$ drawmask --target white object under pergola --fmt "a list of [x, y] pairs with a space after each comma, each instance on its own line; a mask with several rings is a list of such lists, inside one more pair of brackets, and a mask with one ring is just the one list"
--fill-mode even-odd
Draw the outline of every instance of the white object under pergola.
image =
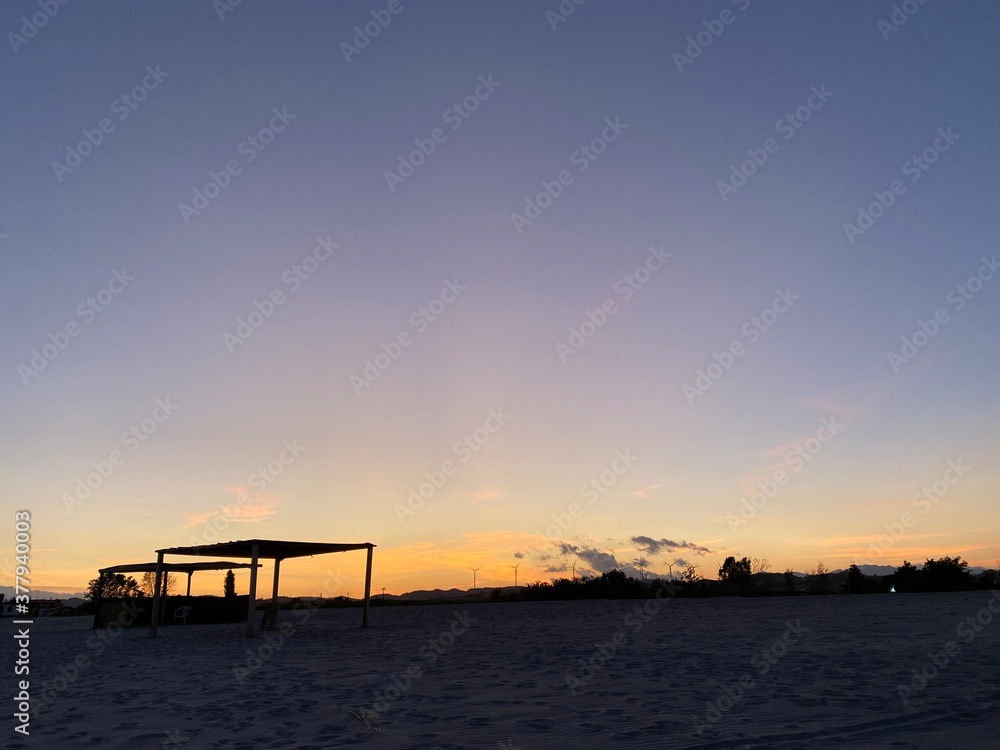
[[[185, 547], [178, 547], [156, 550], [157, 556], [154, 590], [153, 613], [158, 612], [162, 575], [172, 563], [164, 563], [164, 555], [227, 557], [250, 559], [250, 575], [247, 626], [247, 637], [253, 637], [255, 628], [257, 573], [259, 559], [274, 559], [274, 569], [272, 596], [272, 605], [277, 606], [280, 561], [284, 559], [366, 549], [367, 555], [365, 588], [362, 625], [368, 626], [372, 563], [374, 544], [369, 542], [348, 544], [253, 539]], [[151, 620], [151, 637], [156, 637], [158, 617]]]

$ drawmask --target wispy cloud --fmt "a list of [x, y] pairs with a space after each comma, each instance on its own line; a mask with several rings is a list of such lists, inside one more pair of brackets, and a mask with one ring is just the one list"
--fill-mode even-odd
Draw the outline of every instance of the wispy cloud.
[[231, 522], [244, 523], [257, 523], [265, 520], [278, 513], [275, 501], [268, 497], [241, 505], [233, 503], [205, 513], [194, 513], [185, 515], [185, 527], [198, 526], [214, 518], [221, 516], [228, 518]]
[[505, 493], [495, 486], [488, 487], [476, 490], [465, 496], [473, 503], [484, 502], [484, 501], [500, 499], [505, 497]]
[[656, 490], [666, 486], [666, 483], [659, 483], [635, 490], [632, 494], [636, 497], [642, 499], [646, 499]]
[[[771, 480], [777, 471], [787, 471], [797, 465], [801, 468], [802, 452], [806, 451], [810, 455], [815, 455], [815, 449], [809, 450], [810, 441], [816, 442], [818, 433], [813, 431], [774, 446], [757, 451], [755, 455], [771, 460], [765, 464], [745, 472], [738, 480], [741, 489], [746, 495], [758, 491], [758, 483]], [[820, 397], [791, 398], [793, 403], [816, 409], [834, 421], [839, 423], [839, 429], [849, 429], [861, 411], [858, 407], [835, 403], [828, 399]], [[824, 438], [821, 443], [825, 442], [829, 438]], [[801, 457], [796, 458], [793, 453]]]

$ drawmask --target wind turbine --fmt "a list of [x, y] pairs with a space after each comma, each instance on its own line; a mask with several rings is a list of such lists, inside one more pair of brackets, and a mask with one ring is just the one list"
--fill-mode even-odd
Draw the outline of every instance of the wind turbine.
[[669, 576], [671, 581], [673, 580], [672, 567], [673, 563], [665, 563], [668, 565], [669, 571]]
[[519, 564], [512, 566], [508, 566], [513, 568], [514, 572], [514, 584], [516, 588], [517, 586], [517, 572], [518, 568], [521, 563], [517, 563]]
[[481, 569], [481, 565], [479, 568], [470, 568], [472, 567], [468, 568], [473, 571], [474, 575], [474, 584], [473, 588], [476, 589], [476, 574], [479, 569]]
[[575, 583], [576, 579], [576, 569], [578, 561], [577, 559], [571, 567], [573, 575], [573, 580]]

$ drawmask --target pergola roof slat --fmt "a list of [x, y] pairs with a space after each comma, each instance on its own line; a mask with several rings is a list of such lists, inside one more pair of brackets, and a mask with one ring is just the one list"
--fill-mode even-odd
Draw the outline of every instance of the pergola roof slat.
[[177, 547], [161, 549], [155, 552], [167, 555], [210, 556], [214, 557], [221, 556], [241, 558], [252, 558], [253, 554], [252, 549], [255, 544], [258, 548], [258, 558], [275, 559], [284, 559], [373, 548], [377, 546], [369, 542], [348, 544], [252, 539], [184, 547]]
[[[163, 570], [171, 572], [193, 572], [211, 570], [238, 569], [250, 568], [253, 563], [223, 561], [212, 562], [163, 563]], [[99, 569], [99, 573], [155, 572], [158, 564], [155, 562], [122, 564]]]

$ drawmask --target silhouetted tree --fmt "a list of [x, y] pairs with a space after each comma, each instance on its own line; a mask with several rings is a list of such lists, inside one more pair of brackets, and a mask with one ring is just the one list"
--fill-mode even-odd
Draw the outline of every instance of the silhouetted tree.
[[721, 581], [743, 581], [750, 578], [752, 574], [752, 564], [749, 558], [745, 557], [738, 561], [732, 556], [728, 556], [719, 570], [719, 577]]
[[923, 591], [955, 591], [970, 590], [973, 585], [972, 575], [967, 570], [968, 564], [960, 557], [945, 557], [938, 559], [927, 559], [921, 572], [921, 577], [923, 581]]
[[868, 580], [857, 564], [852, 563], [847, 572], [847, 579], [843, 587], [846, 592], [850, 594], [856, 594], [863, 593], [867, 585]]
[[521, 589], [521, 596], [527, 600], [563, 600], [589, 598], [642, 598], [649, 595], [649, 584], [626, 575], [622, 570], [614, 569], [596, 577], [584, 576], [574, 581], [566, 578], [555, 579], [550, 583], [535, 582]]
[[[149, 597], [154, 596], [155, 576], [155, 572], [144, 572], [140, 580], [139, 585], [142, 595]], [[168, 595], [174, 592], [176, 584], [175, 578], [168, 573], [164, 573], [162, 579], [164, 587], [160, 594]]]
[[790, 568], [783, 572], [785, 592], [790, 594], [796, 592], [796, 577]]
[[921, 571], [909, 562], [904, 560], [903, 565], [897, 568], [896, 572], [892, 576], [892, 583], [898, 592], [911, 592], [921, 590]]
[[740, 594], [749, 592], [753, 571], [752, 564], [749, 558], [745, 557], [739, 560], [732, 556], [728, 556], [719, 570], [719, 577], [725, 591]]
[[232, 570], [228, 570], [224, 578], [224, 596], [227, 598], [231, 598], [236, 596], [235, 583], [235, 576]]
[[697, 572], [693, 565], [688, 565], [683, 574], [682, 575], [682, 580], [687, 584], [695, 584], [701, 581], [702, 577]]
[[86, 598], [92, 601], [99, 599], [131, 598], [141, 596], [141, 590], [137, 581], [131, 576], [127, 577], [120, 573], [101, 573], [99, 577], [89, 581]]
[[816, 594], [828, 594], [832, 593], [829, 570], [820, 560], [815, 568], [809, 578], [809, 593]]
[[768, 593], [771, 588], [771, 578], [769, 574], [770, 566], [770, 561], [765, 558], [752, 558], [751, 563], [752, 578], [753, 588], [761, 593]]
[[976, 580], [977, 585], [981, 588], [988, 589], [996, 588], [998, 579], [996, 570], [988, 569], [980, 573]]

